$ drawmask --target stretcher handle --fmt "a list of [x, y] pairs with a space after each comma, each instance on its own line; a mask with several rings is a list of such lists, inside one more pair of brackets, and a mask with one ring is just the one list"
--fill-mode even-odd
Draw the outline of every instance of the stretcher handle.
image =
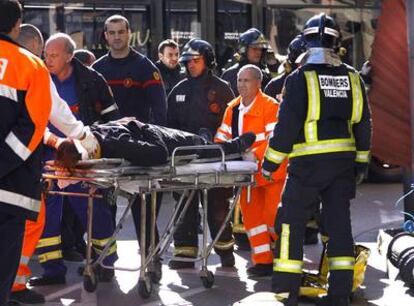
[[226, 170], [225, 159], [225, 153], [221, 145], [213, 144], [211, 145], [203, 145], [187, 146], [183, 146], [175, 148], [172, 153], [171, 160], [171, 167], [174, 168], [176, 163], [176, 153], [180, 151], [201, 150], [219, 150], [221, 153], [221, 163], [224, 170]]

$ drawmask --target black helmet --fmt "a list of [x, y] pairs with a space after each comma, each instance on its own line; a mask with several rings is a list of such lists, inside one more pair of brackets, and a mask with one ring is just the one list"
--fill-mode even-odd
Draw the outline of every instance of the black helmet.
[[199, 39], [191, 39], [184, 47], [180, 57], [179, 62], [184, 64], [189, 60], [198, 58], [203, 56], [205, 61], [206, 67], [209, 69], [213, 69], [216, 65], [216, 61], [214, 52], [212, 46], [206, 41]]
[[268, 42], [265, 38], [263, 34], [257, 29], [255, 28], [251, 28], [240, 35], [239, 40], [239, 51], [242, 56], [245, 56], [247, 53], [247, 48], [250, 46], [260, 47], [266, 50], [268, 49]]
[[297, 58], [303, 53], [306, 52], [307, 48], [306, 42], [303, 37], [302, 35], [297, 35], [290, 43], [288, 47], [288, 55], [287, 53], [288, 60], [291, 64], [295, 63]]
[[341, 36], [339, 27], [336, 23], [332, 17], [328, 16], [324, 13], [311, 17], [305, 24], [302, 34], [304, 35], [307, 44], [309, 48], [318, 47], [329, 48], [333, 49], [339, 47]]

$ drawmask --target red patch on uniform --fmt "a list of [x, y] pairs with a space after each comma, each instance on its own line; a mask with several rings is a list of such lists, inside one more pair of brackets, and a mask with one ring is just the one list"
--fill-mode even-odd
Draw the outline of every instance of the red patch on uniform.
[[133, 81], [131, 78], [126, 78], [128, 79], [124, 79], [123, 83], [124, 87], [128, 88], [132, 87]]
[[209, 90], [207, 94], [207, 98], [209, 102], [214, 102], [216, 100], [217, 92], [214, 90]]
[[220, 113], [221, 109], [221, 107], [218, 103], [214, 102], [214, 103], [209, 104], [209, 110], [213, 113], [217, 114]]
[[100, 101], [97, 101], [95, 104], [95, 109], [98, 114], [100, 114], [102, 109], [102, 106]]
[[71, 106], [70, 107], [70, 111], [71, 109], [72, 113], [77, 114], [79, 113], [79, 104], [75, 104]]

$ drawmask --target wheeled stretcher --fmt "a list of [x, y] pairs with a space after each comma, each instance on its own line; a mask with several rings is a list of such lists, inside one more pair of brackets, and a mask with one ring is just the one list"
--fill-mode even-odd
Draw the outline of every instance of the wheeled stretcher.
[[[152, 290], [152, 282], [158, 282], [161, 276], [156, 271], [154, 264], [159, 256], [165, 252], [171, 241], [177, 223], [183, 217], [193, 198], [197, 192], [201, 192], [203, 199], [203, 238], [201, 251], [198, 257], [193, 259], [177, 257], [172, 259], [187, 261], [202, 261], [200, 277], [204, 286], [209, 289], [214, 283], [214, 275], [207, 268], [207, 260], [214, 246], [224, 229], [240, 196], [242, 187], [247, 187], [249, 197], [251, 188], [254, 183], [254, 175], [257, 170], [257, 163], [248, 161], [228, 160], [236, 156], [226, 156], [220, 145], [210, 145], [206, 146], [188, 146], [176, 148], [173, 152], [169, 164], [155, 167], [142, 167], [132, 166], [123, 159], [102, 159], [83, 161], [78, 162], [77, 167], [69, 172], [55, 167], [53, 160], [47, 163], [44, 170], [43, 179], [48, 180], [65, 180], [75, 182], [80, 181], [88, 187], [88, 193], [70, 193], [62, 191], [50, 191], [50, 193], [71, 196], [88, 197], [87, 238], [87, 246], [86, 263], [84, 271], [84, 289], [90, 292], [96, 291], [97, 283], [93, 268], [98, 265], [109, 268], [102, 263], [118, 233], [137, 196], [141, 199], [141, 213], [140, 226], [141, 232], [140, 247], [141, 265], [137, 268], [116, 268], [125, 271], [140, 271], [138, 286], [138, 290], [141, 297], [148, 298]], [[96, 193], [96, 189], [107, 189], [111, 187], [114, 198], [121, 196], [128, 200], [128, 204], [123, 212], [111, 238], [97, 260], [92, 263], [92, 232], [93, 198], [103, 196]], [[208, 190], [220, 187], [235, 187], [235, 200], [229, 202], [229, 212], [215, 239], [209, 245], [207, 230]], [[155, 244], [156, 208], [156, 192], [177, 191], [181, 192], [181, 197], [166, 228], [160, 236], [159, 243]], [[151, 210], [151, 235], [149, 253], [146, 254], [145, 236], [146, 230], [146, 198], [150, 193], [152, 197]], [[185, 155], [196, 150], [219, 150], [221, 158], [216, 159], [198, 159], [196, 154]]]

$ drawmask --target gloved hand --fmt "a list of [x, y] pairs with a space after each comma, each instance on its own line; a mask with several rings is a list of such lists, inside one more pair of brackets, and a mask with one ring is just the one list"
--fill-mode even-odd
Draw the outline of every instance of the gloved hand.
[[99, 144], [96, 138], [92, 133], [89, 128], [90, 127], [85, 127], [85, 133], [82, 139], [80, 139], [80, 141], [81, 145], [85, 148], [88, 153], [89, 156], [94, 156], [94, 153], [97, 151]]
[[58, 149], [58, 148], [62, 142], [66, 140], [65, 138], [58, 137], [58, 136], [51, 132], [47, 129], [44, 134], [43, 143], [48, 146], [53, 148]]
[[368, 167], [368, 163], [361, 163], [357, 162], [355, 168], [355, 180], [357, 185], [361, 184], [366, 177], [367, 175]]

